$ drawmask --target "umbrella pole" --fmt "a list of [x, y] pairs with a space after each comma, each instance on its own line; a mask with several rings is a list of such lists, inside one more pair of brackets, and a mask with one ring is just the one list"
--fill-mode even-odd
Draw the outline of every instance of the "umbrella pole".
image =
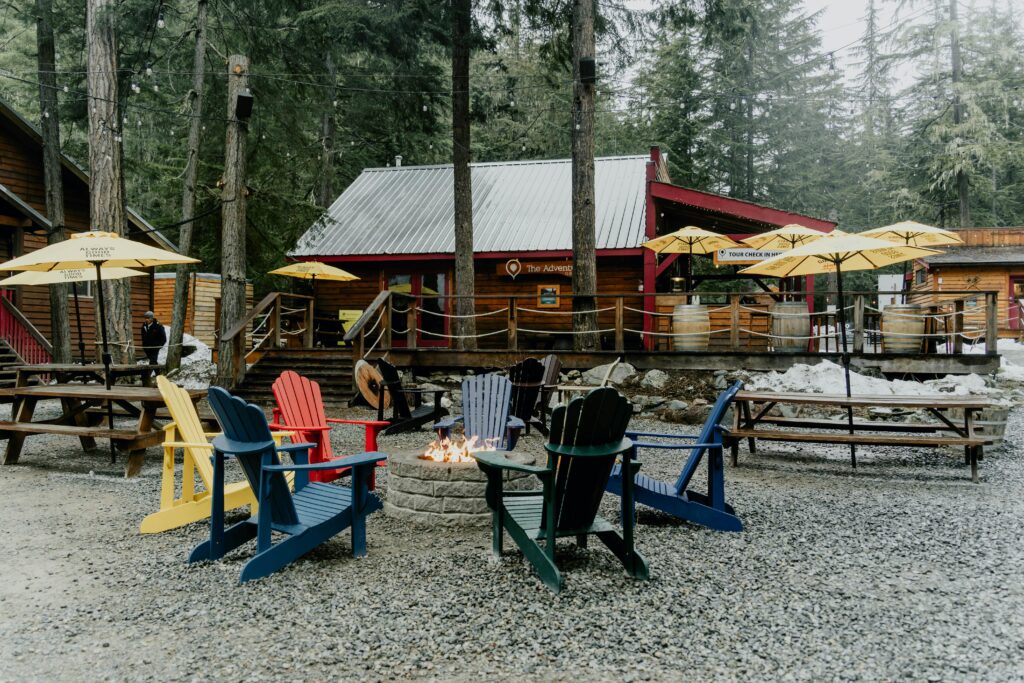
[[[844, 298], [842, 286], [841, 262], [838, 258], [835, 262], [836, 267], [838, 307], [841, 342], [842, 346], [841, 359], [844, 371], [846, 397], [851, 398], [850, 360], [847, 350], [847, 340], [845, 324], [845, 315]], [[850, 435], [854, 433], [853, 423], [852, 406], [847, 406], [847, 416]], [[856, 470], [856, 445], [851, 443], [850, 448], [852, 468]]]
[[[101, 276], [102, 262], [95, 262], [96, 277], [101, 335], [101, 357], [104, 368], [104, 376], [105, 388], [109, 391], [112, 387], [111, 374], [110, 369], [112, 361], [108, 348], [108, 342], [105, 312], [105, 302]], [[113, 405], [112, 401], [107, 400], [107, 408], [108, 428], [113, 430], [114, 426]], [[116, 452], [114, 442], [111, 438], [110, 443], [111, 462], [116, 462]]]
[[691, 291], [692, 289], [692, 244], [691, 246], [691, 252], [687, 255], [686, 264], [686, 301], [687, 305], [692, 303]]
[[81, 317], [79, 303], [79, 295], [76, 281], [72, 282], [73, 296], [75, 311], [77, 332], [78, 336], [78, 342], [80, 361], [82, 365], [86, 365], [85, 348], [85, 344], [82, 331], [81, 322]]

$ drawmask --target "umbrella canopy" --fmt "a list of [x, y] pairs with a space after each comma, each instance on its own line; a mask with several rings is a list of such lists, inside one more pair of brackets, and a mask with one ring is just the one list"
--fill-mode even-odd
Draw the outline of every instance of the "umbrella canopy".
[[669, 234], [661, 236], [643, 243], [642, 246], [652, 250], [659, 254], [671, 253], [690, 254], [708, 254], [720, 249], [741, 246], [726, 236], [693, 226], [688, 226]]
[[788, 250], [825, 236], [829, 233], [811, 229], [799, 224], [789, 224], [780, 228], [740, 240], [745, 244], [759, 250], [773, 251]]
[[911, 221], [904, 221], [895, 224], [866, 231], [858, 234], [867, 237], [871, 237], [906, 246], [928, 247], [958, 244], [963, 244], [963, 240], [952, 231]]
[[339, 281], [351, 281], [358, 280], [358, 277], [344, 270], [323, 263], [312, 261], [314, 262], [298, 262], [273, 270], [269, 274], [281, 275], [301, 279]]
[[[24, 271], [0, 281], [0, 286], [36, 286], [67, 283], [67, 284], [90, 281], [95, 281], [96, 277], [94, 269], [70, 269], [46, 271]], [[106, 268], [101, 271], [101, 280], [113, 280], [147, 275], [145, 272], [126, 268]]]
[[0, 270], [19, 271], [44, 271], [74, 269], [91, 269], [97, 266], [105, 267], [136, 268], [185, 263], [199, 263], [196, 259], [124, 238], [113, 232], [89, 231], [70, 235], [69, 239], [49, 245], [0, 265]]
[[891, 242], [857, 234], [844, 234], [836, 237], [830, 234], [744, 269], [738, 272], [745, 274], [786, 277], [845, 271], [877, 269], [889, 265], [940, 253], [936, 250], [920, 247], [895, 245]]

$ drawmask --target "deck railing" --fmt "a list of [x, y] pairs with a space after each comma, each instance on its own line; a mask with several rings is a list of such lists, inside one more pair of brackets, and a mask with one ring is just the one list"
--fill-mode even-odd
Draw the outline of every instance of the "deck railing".
[[[675, 307], [688, 301], [686, 292], [649, 294], [637, 292], [586, 297], [596, 309], [601, 348], [618, 351], [633, 349], [670, 352], [693, 349], [692, 339], [707, 340], [707, 352], [837, 352], [841, 349], [835, 291], [810, 293], [796, 292], [693, 292], [689, 294], [707, 307], [708, 329], [693, 331], [681, 326]], [[998, 330], [1011, 316], [1000, 316], [996, 291], [943, 291], [941, 301], [924, 301], [919, 314], [896, 308], [886, 313], [877, 304], [880, 295], [901, 296], [902, 292], [850, 292], [844, 298], [848, 337], [846, 350], [853, 353], [959, 354], [975, 344], [986, 343], [986, 352], [995, 355]], [[475, 296], [476, 343], [480, 348], [512, 351], [572, 348], [573, 296], [553, 292], [546, 298], [531, 295]], [[356, 360], [383, 354], [394, 348], [413, 349], [425, 346], [456, 347], [458, 339], [447, 324], [458, 316], [448, 313], [445, 300], [457, 297], [413, 296], [382, 291], [345, 334]], [[780, 309], [774, 305], [786, 301], [806, 304], [806, 313]], [[803, 319], [798, 325], [784, 324], [793, 316]]]
[[5, 297], [0, 297], [0, 339], [6, 342], [23, 363], [27, 364], [48, 363], [52, 361], [53, 351], [52, 345], [10, 300]]
[[234, 326], [219, 340], [232, 344], [232, 374], [236, 384], [243, 380], [247, 366], [256, 361], [261, 353], [266, 350], [294, 345], [309, 348], [313, 346], [313, 298], [309, 296], [272, 291], [259, 302]]

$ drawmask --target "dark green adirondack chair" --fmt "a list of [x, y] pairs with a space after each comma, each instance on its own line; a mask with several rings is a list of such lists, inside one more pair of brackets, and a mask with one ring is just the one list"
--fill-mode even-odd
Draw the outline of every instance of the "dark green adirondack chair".
[[[616, 457], [621, 456], [623, 469], [634, 474], [639, 470], [639, 463], [634, 462], [635, 447], [624, 435], [633, 409], [627, 399], [612, 388], [599, 388], [556, 408], [552, 414], [549, 441], [545, 446], [548, 456], [547, 467], [528, 466], [510, 461], [500, 452], [476, 453], [477, 464], [488, 477], [486, 500], [493, 513], [492, 545], [495, 556], [502, 554], [503, 533], [506, 529], [546, 585], [557, 594], [562, 586], [562, 576], [555, 562], [556, 538], [573, 536], [581, 547], [585, 547], [588, 535], [595, 535], [620, 559], [629, 575], [638, 579], [649, 578], [647, 561], [633, 548], [633, 476], [623, 479], [622, 508], [623, 532], [621, 536], [609, 522], [596, 515]], [[537, 476], [543, 484], [542, 492], [503, 491], [503, 470], [521, 471]]]

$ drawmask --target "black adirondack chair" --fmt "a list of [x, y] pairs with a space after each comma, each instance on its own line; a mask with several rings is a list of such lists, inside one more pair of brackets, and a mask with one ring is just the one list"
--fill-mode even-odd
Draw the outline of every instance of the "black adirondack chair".
[[544, 371], [534, 416], [530, 422], [544, 435], [548, 435], [547, 421], [548, 415], [548, 408], [551, 397], [556, 391], [560, 380], [561, 362], [559, 356], [550, 353], [541, 360]]
[[[637, 579], [646, 579], [649, 575], [647, 562], [633, 547], [633, 477], [624, 478], [622, 501], [623, 534], [619, 534], [611, 523], [596, 515], [615, 460], [621, 455], [623, 469], [634, 474], [638, 471], [633, 443], [624, 435], [632, 410], [630, 403], [613, 388], [600, 388], [553, 410], [549, 441], [545, 446], [548, 456], [546, 467], [524, 465], [509, 460], [500, 452], [484, 452], [476, 454], [478, 465], [487, 476], [486, 500], [492, 511], [492, 550], [497, 557], [502, 553], [503, 533], [506, 529], [545, 584], [556, 593], [561, 590], [563, 579], [555, 561], [556, 538], [573, 536], [583, 548], [589, 535], [596, 535], [621, 561], [629, 575]], [[537, 476], [543, 484], [543, 491], [503, 491], [503, 470], [521, 471]]]
[[527, 358], [508, 369], [508, 377], [512, 384], [511, 414], [523, 421], [526, 426], [526, 434], [530, 433], [530, 425], [536, 405], [540, 396], [545, 370], [543, 364], [535, 358]]
[[[449, 413], [441, 404], [441, 399], [446, 390], [423, 389], [403, 387], [400, 375], [395, 367], [383, 359], [377, 359], [377, 367], [383, 380], [383, 390], [388, 392], [391, 399], [392, 415], [389, 419], [384, 417], [384, 401], [378, 401], [377, 419], [382, 421], [387, 419], [391, 424], [382, 431], [383, 434], [395, 434], [416, 429], [429, 422], [433, 424]], [[422, 394], [433, 394], [433, 404], [423, 404]], [[410, 406], [409, 397], [413, 400]]]

